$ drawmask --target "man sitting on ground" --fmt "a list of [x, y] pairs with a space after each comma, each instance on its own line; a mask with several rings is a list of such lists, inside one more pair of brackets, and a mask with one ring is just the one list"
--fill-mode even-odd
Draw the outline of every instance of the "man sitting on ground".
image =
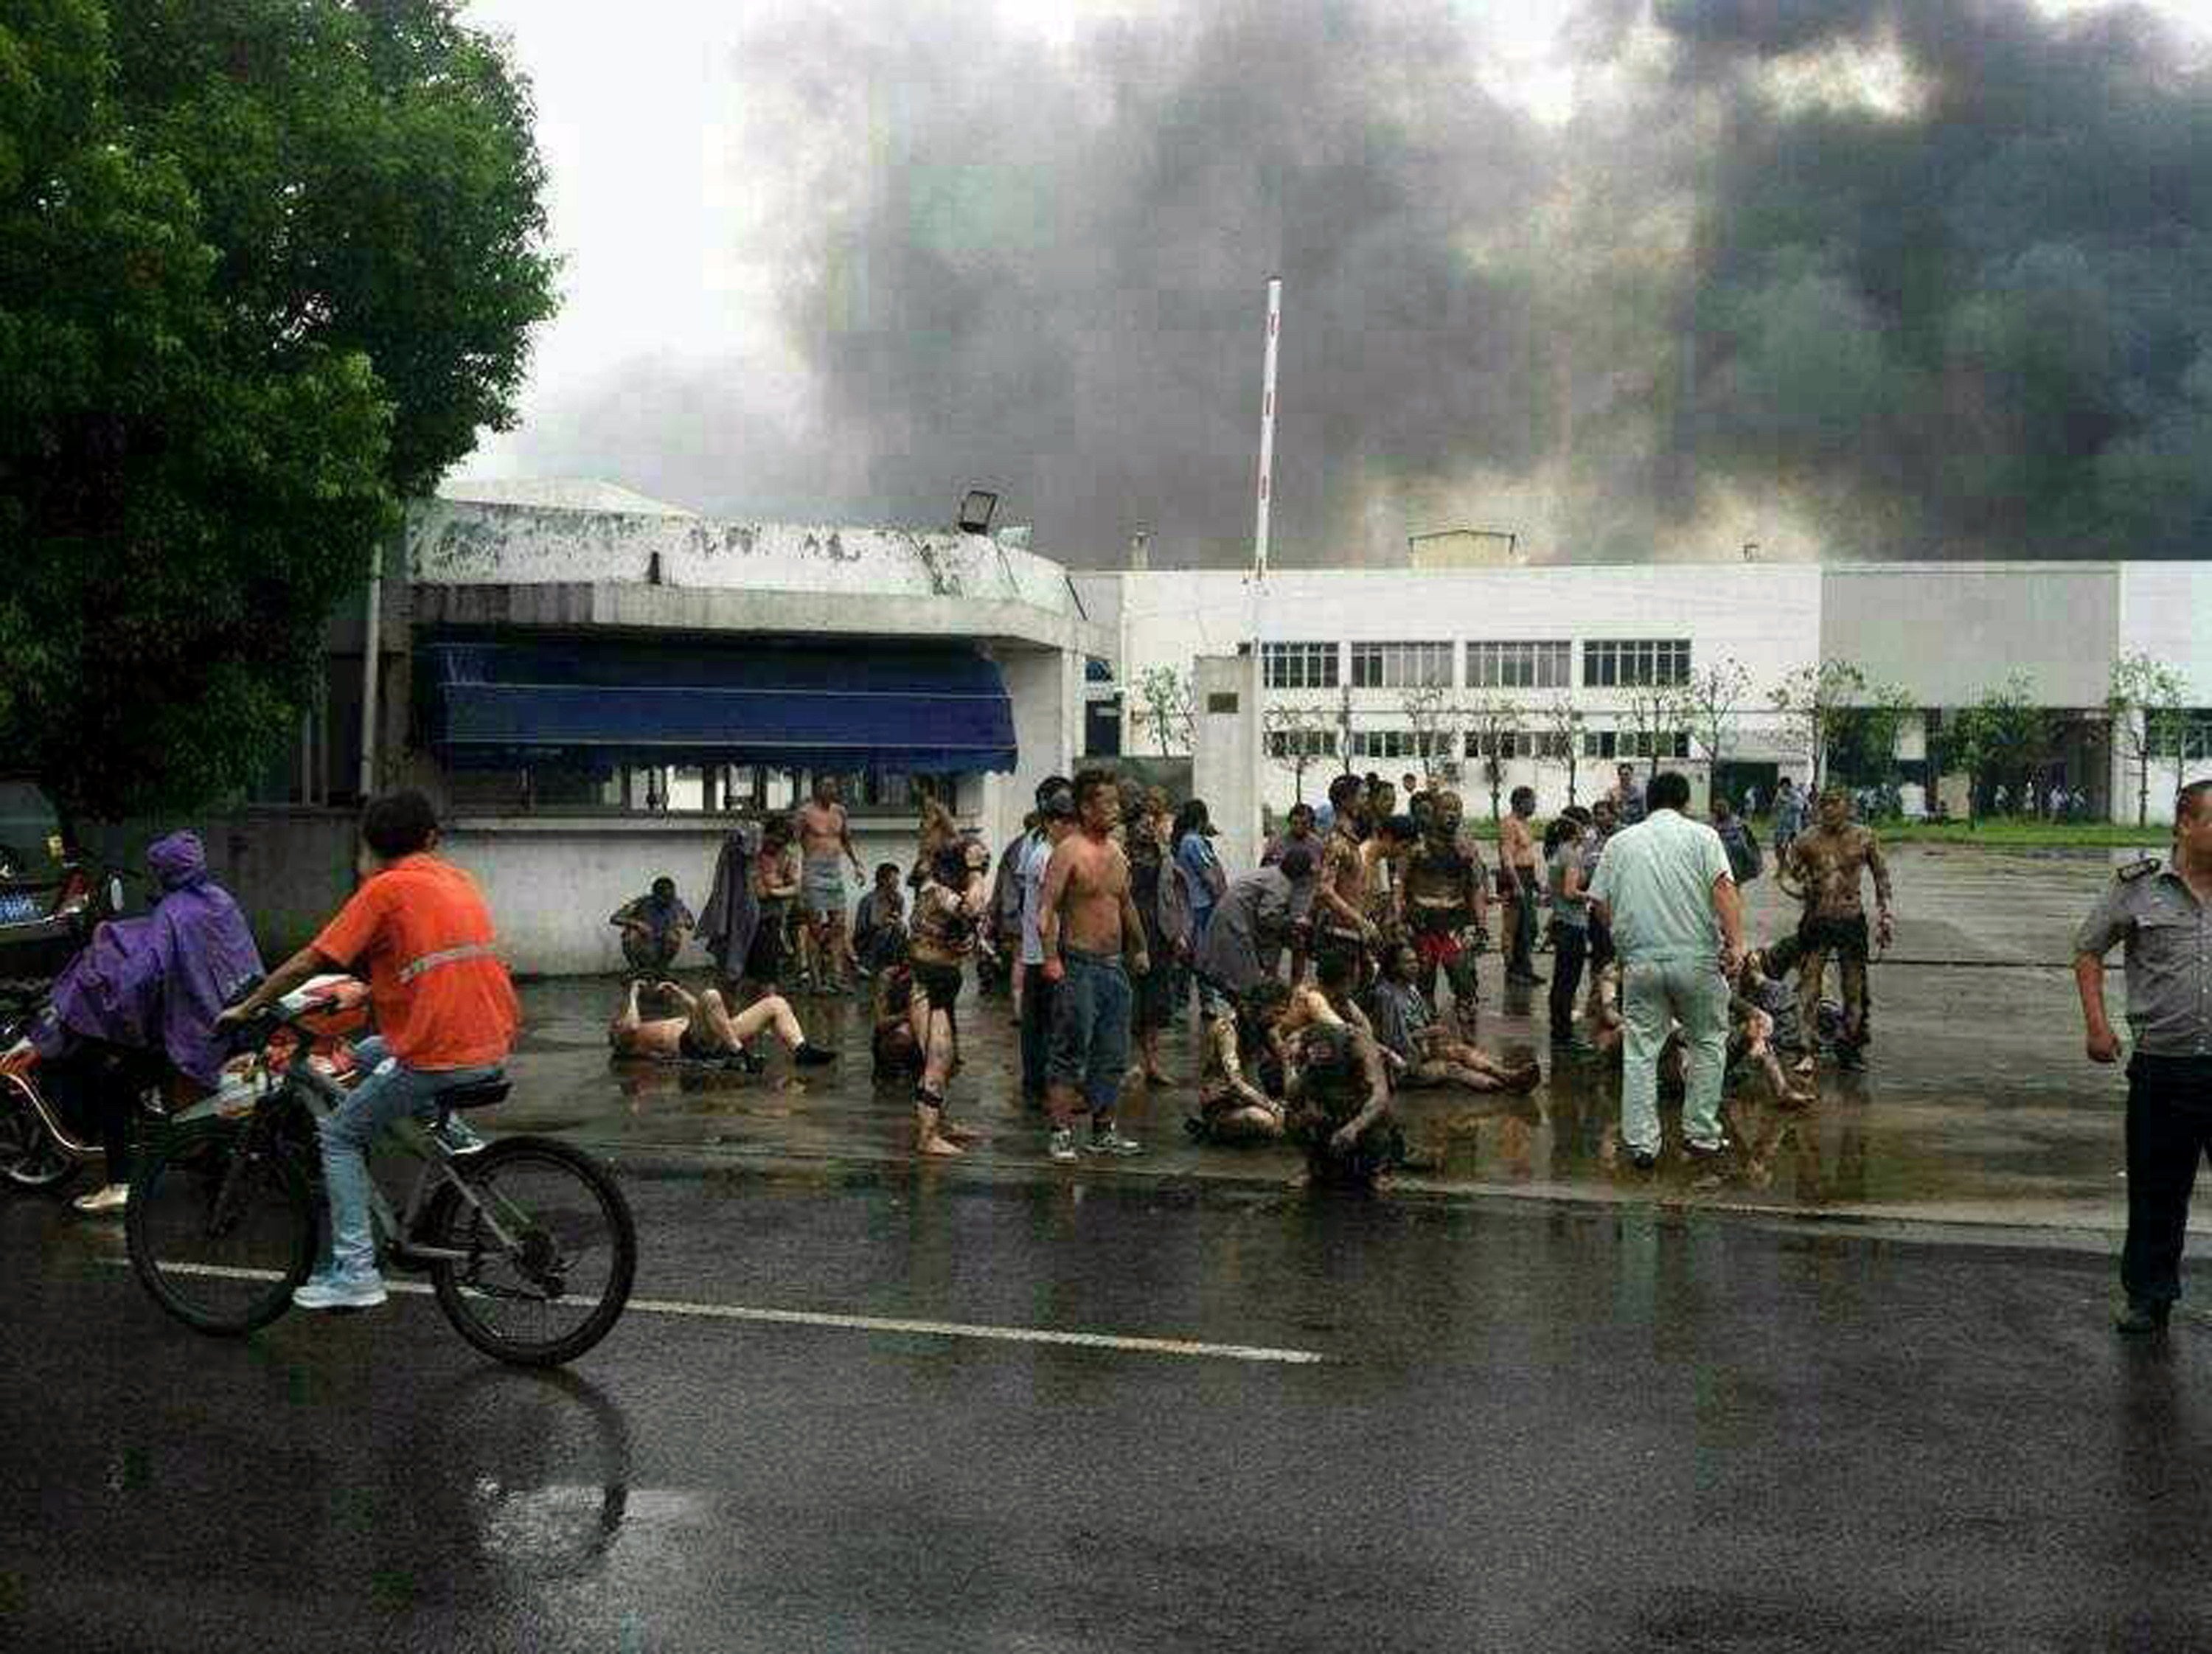
[[905, 904], [901, 873], [895, 863], [884, 862], [875, 867], [873, 886], [860, 898], [854, 919], [853, 944], [863, 977], [882, 970], [894, 955], [903, 958], [905, 933]]
[[927, 1015], [926, 1000], [918, 1012], [915, 982], [902, 932], [888, 943], [875, 979], [872, 1047], [874, 1080], [912, 1084], [921, 1079], [924, 1064], [922, 1023]]
[[1187, 1130], [1200, 1141], [1237, 1146], [1278, 1140], [1285, 1133], [1285, 1107], [1279, 1100], [1286, 1079], [1277, 1028], [1290, 1000], [1290, 988], [1278, 979], [1264, 978], [1252, 984], [1233, 1002], [1216, 1000], [1205, 1012], [1201, 1033], [1203, 1061], [1199, 1097], [1200, 1114], [1186, 1121]]
[[772, 1028], [799, 1067], [814, 1067], [836, 1061], [838, 1053], [809, 1043], [788, 1002], [779, 994], [764, 995], [732, 1019], [720, 992], [712, 989], [695, 997], [675, 982], [658, 983], [658, 991], [683, 1006], [684, 1015], [650, 1019], [642, 1019], [638, 1003], [642, 983], [633, 982], [628, 988], [623, 1007], [608, 1028], [609, 1043], [616, 1055], [720, 1063], [744, 1061], [746, 1043], [764, 1028]]
[[1403, 1134], [1390, 1114], [1389, 1084], [1381, 1049], [1369, 1035], [1339, 1022], [1310, 1025], [1300, 1037], [1297, 1073], [1290, 1087], [1287, 1134], [1306, 1151], [1309, 1183], [1315, 1188], [1371, 1189], [1378, 1176], [1407, 1159]]
[[621, 946], [626, 960], [635, 970], [658, 976], [672, 965], [697, 923], [690, 910], [678, 900], [674, 879], [665, 875], [654, 879], [647, 895], [631, 899], [611, 916], [609, 922], [621, 929]]
[[1456, 1085], [1475, 1092], [1531, 1092], [1540, 1080], [1540, 1068], [1534, 1061], [1510, 1066], [1466, 1042], [1451, 1037], [1417, 984], [1422, 962], [1413, 945], [1399, 941], [1385, 946], [1381, 973], [1372, 993], [1372, 1024], [1377, 1041], [1406, 1066], [1397, 1083], [1409, 1088]]

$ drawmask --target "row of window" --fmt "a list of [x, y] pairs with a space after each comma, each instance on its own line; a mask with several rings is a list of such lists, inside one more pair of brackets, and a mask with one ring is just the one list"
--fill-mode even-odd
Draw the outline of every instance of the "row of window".
[[[1458, 756], [1462, 738], [1454, 732], [1401, 729], [1363, 729], [1350, 733], [1349, 755], [1352, 758], [1389, 760]], [[1688, 758], [1692, 751], [1688, 732], [1583, 731], [1582, 755], [1595, 758]], [[1556, 731], [1502, 731], [1466, 733], [1463, 755], [1469, 758], [1497, 757], [1563, 761], [1568, 755], [1568, 737]], [[1339, 755], [1339, 732], [1330, 729], [1269, 731], [1265, 740], [1267, 756], [1276, 761], [1334, 758]]]
[[[1349, 646], [1349, 678], [1343, 677], [1343, 650], [1338, 643], [1323, 642], [1271, 642], [1261, 643], [1263, 684], [1274, 690], [1392, 689], [1455, 688], [1457, 646], [1450, 642], [1354, 642]], [[1572, 642], [1565, 641], [1475, 641], [1468, 642], [1465, 681], [1469, 688], [1562, 689], [1572, 686]], [[1678, 686], [1688, 682], [1691, 672], [1690, 640], [1589, 640], [1582, 644], [1583, 687]]]

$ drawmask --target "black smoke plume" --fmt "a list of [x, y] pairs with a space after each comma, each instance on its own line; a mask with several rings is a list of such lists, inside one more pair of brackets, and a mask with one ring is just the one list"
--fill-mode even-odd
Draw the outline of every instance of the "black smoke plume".
[[1164, 20], [1089, 29], [1063, 54], [995, 33], [984, 6], [905, 5], [789, 15], [751, 33], [742, 66], [762, 191], [781, 191], [781, 236], [741, 251], [783, 271], [781, 319], [810, 389], [769, 392], [724, 363], [627, 369], [614, 421], [552, 436], [573, 461], [597, 446], [641, 486], [718, 511], [930, 522], [972, 481], [997, 486], [1042, 549], [1076, 562], [1112, 562], [1140, 521], [1168, 559], [1235, 562], [1249, 556], [1264, 277], [1287, 281], [1275, 554], [1287, 562], [1387, 556], [1407, 532], [1525, 509], [1540, 555], [1628, 556], [1704, 548], [1765, 511], [1798, 524], [1809, 547], [1832, 556], [2205, 556], [2212, 532], [2212, 79], [2167, 26], [2126, 8], [2051, 18], [2022, 0], [1593, 0], [1565, 37], [1601, 87], [1563, 127], [1546, 126], [1485, 92], [1485, 38], [1449, 6], [1385, 0], [1232, 0]]

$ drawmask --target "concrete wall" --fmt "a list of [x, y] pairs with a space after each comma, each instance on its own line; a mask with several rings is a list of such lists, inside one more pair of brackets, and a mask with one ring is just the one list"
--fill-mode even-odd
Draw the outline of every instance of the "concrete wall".
[[1013, 712], [1019, 763], [1012, 775], [989, 776], [981, 826], [995, 855], [1020, 830], [1023, 818], [1033, 808], [1036, 786], [1050, 775], [1071, 775], [1080, 740], [1082, 713], [1082, 656], [1071, 653], [1002, 648], [993, 651], [1005, 678]]
[[[201, 836], [214, 878], [241, 903], [267, 964], [272, 967], [312, 939], [354, 889], [358, 814], [351, 810], [268, 807], [204, 816], [191, 820], [131, 823], [85, 830], [96, 852], [112, 865], [143, 870], [146, 846], [166, 833], [187, 826]], [[143, 889], [130, 890], [131, 910], [143, 910]]]
[[1205, 800], [1218, 836], [1216, 848], [1232, 875], [1255, 867], [1261, 843], [1261, 797], [1255, 783], [1261, 756], [1257, 662], [1252, 656], [1200, 656], [1194, 664], [1195, 700], [1192, 795]]
[[423, 585], [542, 585], [653, 584], [700, 589], [802, 591], [860, 596], [943, 597], [1016, 602], [1070, 617], [1078, 609], [1063, 569], [1045, 557], [986, 536], [890, 528], [727, 521], [629, 513], [583, 512], [432, 499], [409, 507], [405, 543], [411, 580]]
[[[477, 878], [491, 908], [505, 954], [517, 971], [532, 976], [617, 973], [626, 969], [609, 915], [663, 873], [676, 879], [681, 898], [696, 912], [707, 897], [727, 824], [704, 817], [460, 818], [452, 825], [443, 852]], [[887, 860], [906, 868], [913, 860], [916, 840], [913, 824], [902, 819], [858, 822], [853, 836], [865, 869]], [[706, 964], [706, 955], [695, 941], [678, 963], [682, 970]], [[848, 868], [848, 899], [856, 903], [860, 891]]]
[[1971, 566], [1930, 564], [1828, 569], [1824, 576], [1820, 627], [1820, 654], [1851, 660], [1875, 682], [1901, 684], [1921, 706], [1943, 708], [1967, 705], [2018, 671], [2030, 674], [2040, 704], [2075, 708], [2100, 706], [2105, 697], [2120, 619], [2121, 569], [2117, 565], [2033, 564]]

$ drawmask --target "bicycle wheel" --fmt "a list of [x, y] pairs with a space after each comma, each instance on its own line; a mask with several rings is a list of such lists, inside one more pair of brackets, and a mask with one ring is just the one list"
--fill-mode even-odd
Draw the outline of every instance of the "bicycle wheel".
[[[454, 1164], [484, 1210], [479, 1210], [449, 1183], [438, 1189], [413, 1238], [422, 1246], [465, 1251], [465, 1260], [441, 1262], [432, 1271], [437, 1302], [456, 1330], [483, 1353], [514, 1365], [549, 1367], [576, 1359], [600, 1341], [623, 1312], [634, 1280], [636, 1246], [633, 1218], [619, 1187], [599, 1161], [565, 1143], [544, 1138], [515, 1136]], [[501, 1242], [488, 1216], [512, 1237], [512, 1246]]]
[[147, 1148], [133, 1181], [126, 1225], [130, 1257], [140, 1280], [162, 1309], [200, 1332], [236, 1336], [266, 1325], [289, 1307], [291, 1292], [312, 1271], [316, 1244], [316, 1212], [307, 1178], [294, 1155], [271, 1146], [268, 1134], [228, 1122], [208, 1122], [172, 1130]]
[[15, 1075], [0, 1076], [0, 1176], [14, 1187], [44, 1192], [60, 1192], [72, 1183], [82, 1164], [62, 1147], [47, 1129], [30, 1098], [26, 1082]]

